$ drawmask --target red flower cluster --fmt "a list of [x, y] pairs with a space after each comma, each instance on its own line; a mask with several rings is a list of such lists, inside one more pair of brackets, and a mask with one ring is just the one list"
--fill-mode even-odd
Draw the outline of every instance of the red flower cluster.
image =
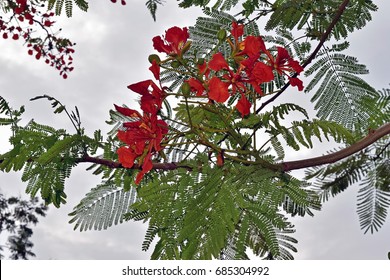
[[[28, 47], [28, 55], [34, 55], [37, 60], [44, 58], [44, 62], [60, 71], [60, 75], [64, 78], [67, 78], [68, 73], [73, 70], [72, 63], [73, 57], [70, 55], [74, 52], [73, 45], [68, 39], [60, 38], [55, 35], [47, 28], [52, 27], [55, 22], [52, 19], [54, 12], [46, 13], [41, 12], [42, 7], [38, 5], [35, 1], [21, 0], [17, 0], [14, 2], [8, 0], [6, 7], [13, 13], [7, 21], [4, 17], [0, 19], [0, 33], [2, 33], [2, 38], [7, 40], [10, 36], [14, 40], [23, 39]], [[42, 29], [44, 34], [41, 38], [39, 34], [39, 29]], [[34, 25], [38, 27], [38, 29], [33, 29]], [[37, 38], [32, 36], [38, 34]]]
[[[292, 86], [298, 86], [299, 91], [303, 89], [302, 82], [295, 76], [304, 71], [298, 62], [291, 58], [286, 49], [278, 46], [276, 58], [267, 50], [261, 36], [247, 36], [244, 40], [240, 40], [244, 34], [244, 26], [233, 22], [231, 34], [235, 43], [228, 39], [232, 49], [231, 57], [235, 64], [232, 68], [220, 52], [214, 54], [208, 62], [199, 60], [196, 71], [188, 71], [194, 75], [185, 81], [189, 87], [184, 91], [195, 92], [197, 96], [204, 96], [215, 102], [226, 102], [231, 96], [240, 95], [236, 107], [243, 117], [249, 114], [252, 105], [247, 96], [252, 91], [249, 87], [253, 88], [256, 94], [263, 95], [261, 84], [274, 80], [275, 72], [279, 75], [287, 75]], [[161, 143], [168, 132], [168, 125], [162, 120], [157, 118], [166, 95], [160, 81], [160, 60], [155, 54], [150, 57], [152, 64], [149, 69], [153, 74], [155, 79], [159, 81], [159, 86], [151, 80], [146, 80], [128, 86], [128, 88], [141, 96], [140, 105], [143, 113], [127, 108], [115, 106], [118, 112], [134, 120], [123, 124], [124, 129], [118, 130], [118, 138], [127, 145], [117, 150], [119, 160], [124, 167], [132, 168], [136, 161], [142, 169], [137, 175], [136, 184], [140, 183], [145, 174], [153, 168], [152, 157], [162, 149]], [[167, 30], [164, 37], [159, 36], [153, 37], [153, 45], [156, 50], [168, 55], [167, 61], [176, 61], [187, 68], [191, 67], [183, 56], [191, 45], [187, 28], [180, 28], [175, 26]], [[218, 164], [223, 165], [223, 154], [219, 154], [218, 159]], [[295, 73], [292, 77], [289, 73]]]
[[[127, 86], [129, 89], [141, 95], [140, 103], [143, 114], [131, 109], [122, 107], [115, 105], [116, 110], [125, 116], [131, 117], [134, 121], [123, 123], [124, 129], [117, 132], [118, 139], [126, 144], [126, 146], [120, 147], [117, 151], [119, 161], [125, 168], [132, 168], [136, 160], [142, 169], [137, 175], [135, 183], [139, 184], [145, 174], [153, 168], [152, 156], [157, 153], [162, 149], [161, 143], [168, 131], [168, 126], [165, 121], [158, 119], [158, 113], [161, 108], [165, 95], [164, 91], [151, 80], [147, 80]], [[159, 80], [160, 72], [160, 67], [154, 60], [150, 69], [157, 80]]]
[[[231, 31], [235, 44], [231, 43], [232, 51], [232, 56], [238, 64], [235, 71], [231, 68], [221, 53], [214, 54], [208, 64], [206, 62], [198, 67], [198, 78], [191, 77], [186, 81], [190, 86], [192, 91], [198, 96], [206, 94], [208, 98], [217, 102], [224, 102], [231, 96], [238, 94], [240, 95], [239, 100], [236, 105], [237, 110], [244, 116], [250, 113], [251, 104], [246, 96], [248, 91], [247, 84], [251, 85], [258, 94], [263, 95], [261, 88], [261, 84], [274, 80], [274, 70], [280, 75], [286, 75], [292, 86], [297, 86], [300, 91], [303, 90], [303, 86], [302, 81], [295, 77], [288, 74], [292, 72], [297, 74], [301, 73], [303, 69], [298, 62], [291, 58], [286, 49], [281, 47], [277, 47], [277, 56], [275, 57], [266, 48], [262, 38], [259, 36], [248, 36], [241, 42], [240, 38], [244, 33], [244, 26], [234, 22]], [[210, 78], [210, 70], [215, 72]]]

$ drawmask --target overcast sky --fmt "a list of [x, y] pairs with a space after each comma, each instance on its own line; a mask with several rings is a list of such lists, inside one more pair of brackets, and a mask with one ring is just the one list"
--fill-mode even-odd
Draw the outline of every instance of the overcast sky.
[[[144, 5], [147, 0], [131, 0], [132, 5], [123, 6], [106, 1], [91, 2], [89, 13], [75, 12], [73, 18], [64, 20], [61, 24], [64, 34], [77, 44], [74, 59], [75, 69], [67, 80], [63, 80], [53, 69], [27, 55], [27, 49], [10, 40], [0, 40], [0, 63], [1, 67], [0, 86], [0, 93], [14, 108], [26, 104], [25, 122], [32, 118], [39, 123], [66, 128], [71, 132], [73, 127], [63, 116], [53, 115], [50, 104], [42, 100], [29, 103], [30, 98], [38, 95], [47, 94], [55, 96], [70, 108], [77, 105], [85, 128], [91, 133], [96, 129], [109, 130], [105, 122], [108, 118], [108, 111], [113, 108], [113, 104], [126, 104], [131, 107], [136, 102], [132, 93], [126, 88], [129, 84], [151, 78], [147, 56], [153, 52], [151, 39], [171, 26], [186, 26], [193, 25], [197, 16], [201, 14], [199, 9], [184, 10], [177, 8], [176, 1], [171, 0], [163, 7], [159, 7], [157, 22], [153, 22], [149, 12]], [[129, 222], [100, 232], [95, 231], [85, 232], [73, 231], [73, 225], [68, 224], [69, 219], [67, 215], [86, 193], [100, 182], [98, 178], [85, 171], [86, 165], [81, 165], [74, 169], [72, 175], [66, 182], [66, 191], [68, 195], [68, 203], [59, 209], [51, 207], [46, 218], [42, 219], [34, 230], [34, 251], [39, 259], [148, 259], [152, 251], [142, 253], [141, 248], [146, 224]], [[329, 201], [313, 219], [309, 217], [294, 219], [297, 232], [295, 236], [299, 241], [297, 259], [385, 259], [390, 248], [390, 221], [375, 235], [364, 235], [360, 229], [356, 209], [356, 198], [357, 188], [351, 187], [348, 191]], [[389, 20], [386, 14], [390, 9], [389, 0], [375, 1], [380, 8], [366, 28], [352, 35], [349, 39], [351, 43], [350, 54], [359, 58], [359, 62], [367, 65], [371, 73], [364, 78], [378, 89], [388, 86], [390, 80], [388, 68], [390, 57], [387, 53], [390, 47], [390, 36], [388, 32]], [[10, 195], [23, 194], [25, 185], [20, 182], [20, 174], [8, 174], [0, 173], [0, 190]], [[9, 132], [4, 128], [0, 128], [0, 153], [5, 152], [9, 147], [7, 143]], [[290, 159], [306, 157], [310, 156], [310, 152], [288, 154]], [[295, 101], [299, 98], [306, 100], [311, 98], [307, 94], [292, 92]], [[330, 146], [324, 145], [323, 151], [316, 151], [320, 154], [326, 151]]]

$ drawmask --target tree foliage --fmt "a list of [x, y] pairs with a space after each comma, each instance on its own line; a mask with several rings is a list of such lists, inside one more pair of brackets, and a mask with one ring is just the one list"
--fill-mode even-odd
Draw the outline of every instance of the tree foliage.
[[[59, 207], [66, 202], [65, 182], [74, 167], [85, 162], [93, 164], [87, 169], [101, 177], [102, 183], [92, 188], [69, 215], [76, 230], [101, 230], [128, 220], [148, 222], [148, 228], [142, 248], [147, 251], [157, 238], [157, 243], [151, 255], [152, 259], [248, 259], [248, 249], [258, 256], [270, 259], [292, 259], [297, 241], [291, 236], [295, 229], [288, 217], [311, 215], [321, 209], [322, 203], [354, 184], [359, 186], [357, 212], [363, 232], [375, 232], [385, 223], [390, 202], [389, 166], [389, 90], [377, 91], [361, 77], [369, 72], [358, 60], [347, 53], [349, 34], [365, 26], [377, 8], [372, 1], [306, 1], [197, 1], [185, 0], [179, 3], [180, 7], [201, 6], [205, 12], [188, 31], [177, 27], [167, 30], [166, 36], [153, 38], [154, 49], [167, 55], [162, 58], [155, 54], [150, 56], [151, 71], [158, 83], [148, 80], [133, 84], [128, 88], [141, 95], [141, 113], [123, 105], [110, 112], [111, 131], [104, 137], [99, 129], [91, 136], [86, 136], [77, 107], [71, 112], [56, 98], [44, 95], [31, 100], [48, 99], [55, 113], [67, 117], [74, 127], [74, 133], [31, 121], [25, 127], [19, 124], [25, 107], [16, 110], [0, 97], [1, 125], [9, 126], [12, 131], [10, 150], [0, 156], [0, 170], [7, 172], [23, 170], [22, 180], [27, 182], [26, 192], [34, 196], [40, 194], [46, 203]], [[293, 86], [304, 89], [298, 74], [303, 71], [310, 82], [305, 87], [306, 93], [314, 92], [311, 101], [315, 106], [316, 118], [311, 118], [305, 109], [292, 102], [279, 104], [274, 101]], [[287, 146], [297, 151], [304, 148], [317, 149], [314, 139], [321, 141], [335, 141], [341, 147], [321, 157], [297, 161], [286, 161]], [[47, 2], [59, 15], [64, 4], [67, 15], [71, 16], [72, 0]], [[289, 171], [308, 167], [306, 178], [294, 178]], [[254, 82], [255, 66], [272, 78]], [[146, 5], [155, 20], [157, 6], [163, 1], [147, 1]], [[256, 22], [263, 18], [267, 18], [266, 31], [276, 31], [271, 35], [263, 34]], [[257, 42], [255, 48], [260, 54], [253, 59], [250, 43]], [[242, 3], [242, 11], [234, 15], [228, 11]], [[85, 1], [74, 1], [83, 11], [89, 7]]]
[[[10, 253], [9, 258], [14, 260], [21, 259], [27, 259], [35, 256], [31, 249], [34, 246], [30, 239], [33, 233], [31, 225], [36, 225], [38, 222], [38, 216], [45, 216], [48, 208], [43, 203], [39, 204], [38, 198], [32, 198], [28, 200], [24, 200], [19, 197], [6, 197], [4, 194], [0, 193], [0, 233], [7, 232], [9, 233], [5, 245], [0, 245], [0, 251], [4, 251], [5, 247]], [[1, 260], [5, 256], [0, 253]]]

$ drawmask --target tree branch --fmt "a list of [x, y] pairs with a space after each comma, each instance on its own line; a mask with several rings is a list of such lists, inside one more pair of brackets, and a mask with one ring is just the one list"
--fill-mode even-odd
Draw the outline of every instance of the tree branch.
[[330, 154], [318, 157], [301, 160], [285, 162], [278, 164], [282, 171], [288, 171], [321, 165], [333, 163], [343, 159], [354, 154], [355, 153], [360, 151], [372, 144], [381, 138], [385, 136], [390, 134], [390, 123], [388, 123], [375, 130], [370, 130], [369, 134], [361, 140], [350, 146], [337, 152]]
[[[366, 148], [381, 138], [390, 134], [390, 123], [388, 123], [375, 130], [370, 130], [368, 135], [359, 141], [346, 148], [331, 154], [302, 160], [282, 162], [274, 165], [274, 169], [270, 166], [266, 166], [266, 168], [270, 168], [276, 171], [283, 171], [283, 172], [322, 165], [336, 162], [354, 154]], [[125, 168], [118, 162], [94, 157], [86, 156], [77, 160], [78, 163], [86, 162], [100, 164], [112, 168]], [[153, 169], [158, 170], [174, 170], [180, 168], [184, 168], [192, 172], [193, 167], [174, 162], [169, 163], [153, 163]], [[131, 169], [141, 169], [142, 167], [136, 164]]]
[[[320, 165], [333, 163], [352, 155], [355, 153], [360, 151], [374, 143], [381, 138], [387, 135], [390, 135], [390, 123], [387, 123], [375, 130], [370, 130], [368, 135], [359, 141], [344, 149], [334, 153], [318, 157], [295, 161], [288, 161], [273, 165], [271, 164], [264, 167], [269, 168], [275, 171], [281, 171], [285, 172], [305, 168], [312, 167]], [[86, 155], [85, 156], [74, 160], [78, 163], [93, 163], [106, 166], [110, 168], [124, 168], [119, 162]], [[161, 163], [153, 162], [153, 169], [167, 171], [182, 168], [192, 171], [194, 168], [188, 165], [184, 165], [178, 162]], [[142, 166], [135, 164], [131, 169], [142, 169]], [[5, 160], [0, 159], [0, 164]], [[31, 159], [27, 161], [34, 161]]]
[[[110, 168], [124, 168], [121, 163], [115, 161], [94, 157], [92, 157], [87, 155], [83, 157], [76, 159], [77, 164], [78, 163], [93, 163], [106, 166]], [[184, 168], [190, 171], [192, 170], [192, 167], [191, 167], [187, 165], [182, 165], [179, 163], [172, 162], [168, 163], [160, 163], [154, 162], [153, 164], [153, 168], [151, 169], [158, 170], [174, 170], [180, 168]], [[141, 168], [143, 167], [138, 164], [134, 164], [132, 168], [130, 169], [143, 169]]]
[[[331, 32], [337, 23], [340, 19], [345, 10], [347, 5], [349, 4], [349, 0], [344, 0], [343, 2], [338, 9], [338, 10], [335, 16], [330, 24], [326, 30], [322, 35], [318, 45], [308, 58], [303, 64], [302, 67], [304, 68], [311, 63], [314, 58], [315, 58], [325, 42], [328, 38]], [[256, 110], [256, 114], [258, 114], [263, 108], [276, 99], [290, 86], [290, 82], [287, 82], [280, 90], [280, 91], [271, 98], [265, 102]], [[297, 77], [297, 74], [294, 74], [293, 77]]]

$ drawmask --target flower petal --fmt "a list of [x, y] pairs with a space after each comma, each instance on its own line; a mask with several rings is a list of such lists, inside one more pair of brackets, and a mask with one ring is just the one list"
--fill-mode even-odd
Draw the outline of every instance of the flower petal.
[[117, 150], [118, 158], [119, 162], [121, 163], [123, 167], [128, 168], [132, 168], [135, 160], [138, 155], [137, 155], [127, 147], [121, 147]]
[[202, 96], [202, 95], [205, 90], [205, 89], [202, 83], [198, 80], [192, 77], [193, 78], [188, 79], [186, 82], [190, 85], [191, 91], [196, 91], [196, 96]]
[[161, 36], [157, 36], [152, 39], [153, 43], [153, 48], [159, 52], [164, 52], [168, 54], [173, 52], [173, 50], [171, 46], [167, 44], [162, 40]]
[[293, 86], [297, 86], [299, 91], [302, 91], [304, 88], [303, 83], [299, 78], [293, 77], [289, 77], [290, 84]]
[[127, 88], [139, 94], [144, 95], [142, 94], [147, 94], [149, 93], [149, 89], [148, 89], [152, 82], [152, 80], [147, 80], [132, 84], [127, 87]]
[[274, 75], [271, 68], [267, 65], [261, 62], [257, 62], [254, 66], [254, 67], [250, 75], [250, 78], [255, 80], [256, 82], [260, 84], [260, 83], [269, 82], [273, 80], [274, 79]]
[[208, 94], [209, 98], [217, 102], [225, 102], [229, 97], [230, 96], [228, 90], [228, 84], [227, 84], [223, 82], [218, 78], [214, 76], [214, 77], [210, 79], [209, 84], [209, 92]]
[[239, 112], [240, 112], [242, 117], [243, 117], [249, 114], [250, 112], [251, 103], [248, 100], [245, 95], [242, 95], [242, 96], [238, 102], [237, 101], [236, 107]]
[[244, 49], [242, 53], [243, 54], [245, 54], [249, 56], [256, 56], [260, 54], [260, 52], [265, 52], [266, 50], [266, 48], [263, 39], [259, 36], [247, 36], [244, 41]]
[[188, 29], [186, 27], [184, 28], [183, 29], [176, 26], [169, 28], [166, 32], [165, 38], [167, 42], [171, 43], [172, 48], [178, 50], [182, 47], [183, 47], [189, 37]]
[[240, 24], [236, 23], [238, 22], [233, 22], [232, 24], [232, 28], [231, 33], [232, 35], [237, 41], [238, 37], [242, 36], [244, 32], [244, 25]]
[[160, 67], [158, 63], [157, 64], [156, 60], [154, 60], [152, 61], [152, 65], [149, 69], [153, 74], [156, 80], [160, 80]]
[[212, 58], [209, 62], [209, 68], [215, 71], [220, 71], [220, 70], [224, 69], [228, 70], [229, 68], [228, 64], [222, 54], [223, 53], [218, 52], [212, 56]]
[[114, 104], [116, 110], [120, 113], [125, 116], [131, 117], [135, 117], [140, 118], [142, 117], [140, 113], [138, 111], [131, 109], [118, 106]]

